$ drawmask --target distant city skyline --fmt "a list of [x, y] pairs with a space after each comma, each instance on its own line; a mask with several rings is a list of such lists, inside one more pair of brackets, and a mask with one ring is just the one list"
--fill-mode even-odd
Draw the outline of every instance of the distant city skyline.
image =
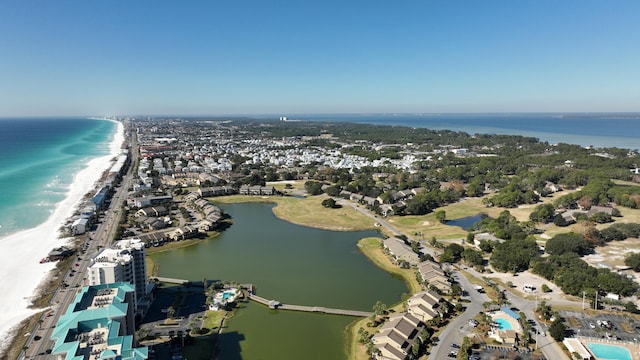
[[532, 112], [640, 112], [640, 1], [626, 0], [611, 2], [586, 0], [520, 2], [502, 1], [322, 1], [265, 1], [217, 2], [121, 1], [103, 2], [11, 0], [4, 2], [0, 14], [0, 117], [81, 115], [162, 114], [198, 115], [217, 114], [232, 115], [338, 113], [483, 113]]

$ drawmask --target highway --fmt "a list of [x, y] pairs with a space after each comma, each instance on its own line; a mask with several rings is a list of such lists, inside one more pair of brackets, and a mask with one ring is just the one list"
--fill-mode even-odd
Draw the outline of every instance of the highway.
[[89, 265], [89, 260], [102, 248], [110, 245], [117, 230], [120, 216], [120, 205], [126, 201], [128, 190], [132, 185], [134, 165], [138, 162], [137, 137], [132, 131], [132, 135], [124, 140], [130, 143], [131, 164], [120, 185], [115, 188], [115, 192], [111, 199], [110, 206], [101, 213], [96, 230], [90, 233], [85, 241], [86, 250], [78, 249], [79, 253], [73, 255], [75, 259], [72, 263], [71, 267], [64, 276], [63, 282], [69, 285], [66, 287], [62, 286], [57, 289], [51, 300], [51, 310], [45, 313], [36, 327], [25, 345], [26, 350], [21, 353], [20, 359], [45, 359], [55, 344], [50, 338], [56, 323], [74, 299], [79, 289], [88, 284], [86, 277], [86, 272]]

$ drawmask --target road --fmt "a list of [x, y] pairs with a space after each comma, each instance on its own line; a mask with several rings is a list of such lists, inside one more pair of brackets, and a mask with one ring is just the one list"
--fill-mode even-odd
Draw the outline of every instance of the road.
[[[535, 321], [535, 328], [541, 332], [546, 332], [547, 328], [538, 322], [534, 310], [536, 306], [536, 301], [521, 298], [506, 291], [506, 296], [511, 308], [516, 308], [525, 314], [527, 318]], [[547, 359], [564, 359], [569, 360], [570, 358], [564, 353], [559, 345], [549, 336], [536, 335], [537, 346], [542, 352]], [[475, 278], [481, 279], [483, 275], [470, 268], [465, 269], [465, 271]], [[464, 276], [459, 276], [460, 280], [464, 278]]]
[[[86, 277], [87, 269], [90, 264], [90, 258], [97, 253], [99, 249], [110, 245], [117, 230], [120, 214], [120, 205], [125, 201], [133, 180], [133, 165], [138, 161], [137, 137], [134, 131], [129, 139], [132, 161], [127, 173], [123, 178], [120, 186], [116, 187], [115, 192], [111, 199], [111, 204], [109, 208], [105, 209], [96, 230], [90, 234], [86, 241], [87, 247], [85, 253], [76, 254], [70, 270], [64, 275], [63, 283], [69, 284], [67, 288], [61, 287], [56, 290], [51, 301], [51, 310], [43, 316], [40, 324], [32, 331], [32, 335], [25, 345], [27, 350], [23, 354], [22, 359], [43, 359], [47, 357], [47, 352], [53, 348], [54, 342], [50, 338], [55, 325], [76, 296], [78, 289], [88, 284]], [[52, 316], [46, 316], [50, 312]]]
[[480, 293], [473, 289], [473, 286], [465, 276], [456, 271], [452, 271], [452, 276], [454, 276], [459, 283], [462, 289], [466, 290], [468, 294], [467, 299], [471, 301], [463, 304], [466, 306], [465, 310], [462, 314], [451, 321], [439, 336], [439, 341], [437, 345], [433, 347], [428, 359], [446, 359], [448, 354], [452, 349], [451, 345], [455, 343], [461, 346], [464, 336], [470, 336], [473, 332], [473, 328], [468, 325], [469, 320], [476, 316], [479, 312], [483, 311], [483, 303], [490, 301], [489, 297], [484, 293]]
[[367, 209], [361, 207], [357, 204], [351, 201], [343, 199], [336, 199], [336, 203], [342, 206], [348, 206], [352, 208], [356, 211], [364, 215], [369, 217], [374, 220], [374, 222], [379, 224], [384, 227], [388, 230], [395, 236], [401, 236], [404, 234], [393, 226], [383, 219], [379, 218], [379, 217], [372, 213]]

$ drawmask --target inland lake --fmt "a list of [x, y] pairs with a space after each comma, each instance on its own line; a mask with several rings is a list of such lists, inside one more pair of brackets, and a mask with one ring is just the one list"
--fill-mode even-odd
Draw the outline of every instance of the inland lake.
[[[357, 247], [358, 240], [368, 237], [382, 237], [378, 232], [370, 231], [336, 232], [296, 225], [277, 218], [270, 209], [276, 205], [260, 203], [217, 204], [232, 217], [233, 225], [216, 238], [189, 247], [150, 255], [159, 265], [158, 276], [201, 281], [204, 277], [210, 281], [217, 280], [255, 284], [257, 295], [289, 304], [369, 311], [378, 300], [388, 305], [397, 304], [408, 290], [404, 282], [375, 266]], [[241, 304], [235, 315], [229, 320], [220, 338], [220, 359], [228, 360], [281, 359], [347, 359], [345, 329], [356, 317], [270, 310], [265, 306], [251, 302]]]

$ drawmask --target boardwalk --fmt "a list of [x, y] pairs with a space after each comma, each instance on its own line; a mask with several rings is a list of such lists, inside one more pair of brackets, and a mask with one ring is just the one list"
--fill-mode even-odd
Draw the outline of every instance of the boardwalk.
[[179, 284], [184, 284], [189, 282], [189, 280], [181, 279], [170, 278], [164, 277], [153, 277], [156, 279], [161, 282]]
[[268, 300], [262, 297], [253, 294], [249, 294], [249, 298], [252, 300], [270, 307], [271, 308], [275, 308], [285, 310], [308, 312], [317, 312], [329, 314], [343, 315], [347, 316], [366, 317], [370, 316], [373, 314], [370, 312], [352, 310], [336, 309], [323, 307], [313, 306], [303, 306], [297, 305], [281, 304], [277, 301], [273, 300]]

